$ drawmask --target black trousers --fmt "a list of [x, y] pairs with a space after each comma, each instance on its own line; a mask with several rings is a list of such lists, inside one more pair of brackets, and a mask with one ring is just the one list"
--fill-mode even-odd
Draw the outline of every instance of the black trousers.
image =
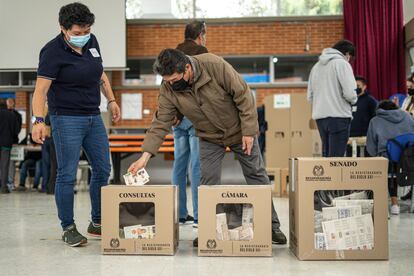
[[329, 118], [320, 119], [316, 120], [322, 143], [322, 153], [323, 157], [344, 157], [346, 150], [350, 130], [351, 120], [350, 118], [339, 118], [327, 117]]

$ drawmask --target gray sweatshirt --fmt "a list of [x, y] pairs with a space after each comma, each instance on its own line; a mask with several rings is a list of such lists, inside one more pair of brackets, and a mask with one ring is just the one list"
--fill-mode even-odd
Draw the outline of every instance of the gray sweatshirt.
[[367, 149], [368, 153], [372, 156], [387, 156], [387, 141], [400, 135], [414, 132], [414, 120], [410, 114], [400, 109], [396, 110], [388, 110], [378, 109], [377, 114], [370, 122], [367, 135]]
[[313, 67], [310, 74], [308, 85], [308, 101], [310, 101], [312, 105], [312, 118], [316, 120], [330, 117], [343, 118], [352, 118], [352, 110], [351, 106], [357, 102], [356, 85], [352, 68], [344, 55], [336, 49], [331, 48], [327, 48], [323, 50], [318, 62]]

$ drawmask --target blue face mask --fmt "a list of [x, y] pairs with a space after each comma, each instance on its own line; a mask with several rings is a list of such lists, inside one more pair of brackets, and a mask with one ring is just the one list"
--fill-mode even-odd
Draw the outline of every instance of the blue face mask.
[[86, 45], [90, 38], [90, 34], [86, 34], [88, 35], [80, 36], [70, 36], [69, 34], [70, 40], [69, 38], [69, 43], [73, 45], [74, 46], [82, 48], [82, 47]]

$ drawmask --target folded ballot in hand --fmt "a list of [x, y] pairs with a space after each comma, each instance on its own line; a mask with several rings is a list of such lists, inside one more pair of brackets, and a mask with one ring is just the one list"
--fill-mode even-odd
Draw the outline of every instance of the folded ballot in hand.
[[125, 182], [126, 185], [138, 186], [146, 184], [148, 181], [149, 183], [149, 176], [145, 169], [140, 169], [135, 175], [129, 172], [124, 175], [123, 175]]

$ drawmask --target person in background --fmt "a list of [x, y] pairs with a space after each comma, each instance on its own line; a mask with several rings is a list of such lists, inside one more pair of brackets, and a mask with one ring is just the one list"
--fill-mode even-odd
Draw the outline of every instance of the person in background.
[[95, 16], [84, 4], [76, 2], [61, 7], [59, 14], [60, 33], [43, 47], [40, 52], [35, 90], [33, 96], [33, 116], [32, 121], [33, 127], [32, 134], [36, 143], [43, 144], [47, 134], [44, 115], [45, 102], [47, 97], [53, 140], [55, 144], [57, 161], [57, 172], [55, 192], [55, 198], [62, 229], [62, 242], [71, 247], [80, 246], [87, 243], [87, 238], [78, 232], [74, 219], [74, 186], [81, 148], [85, 151], [89, 158], [92, 169], [90, 189], [91, 209], [91, 219], [87, 231], [90, 236], [101, 237], [101, 187], [107, 185], [110, 172], [109, 144], [106, 130], [100, 114], [101, 82], [103, 87], [102, 92], [108, 101], [108, 109], [112, 114], [112, 121], [117, 122], [120, 118], [120, 110], [117, 104], [108, 78], [103, 69], [101, 52], [97, 38], [91, 32], [91, 28], [95, 21]]
[[402, 107], [403, 110], [411, 114], [411, 116], [414, 116], [414, 73], [407, 79], [406, 83], [407, 89], [407, 96], [403, 102]]
[[[367, 135], [367, 151], [372, 156], [380, 156], [387, 157], [387, 142], [391, 139], [403, 134], [414, 132], [414, 120], [411, 115], [401, 109], [393, 102], [389, 100], [384, 100], [379, 103], [376, 115], [370, 122]], [[391, 214], [398, 215], [400, 211], [397, 194], [398, 189], [396, 181], [396, 178], [389, 178], [388, 188], [391, 199]]]
[[[195, 56], [187, 56], [181, 51], [174, 49], [163, 49], [153, 65], [154, 71], [163, 77], [157, 109], [150, 127], [146, 134], [142, 149], [143, 153], [139, 159], [130, 165], [128, 171], [134, 174], [146, 166], [151, 156], [155, 155], [172, 126], [174, 118], [179, 112], [186, 116], [193, 124], [200, 141], [200, 153], [201, 185], [221, 185], [221, 165], [228, 146], [235, 153], [242, 168], [245, 179], [248, 185], [270, 185], [258, 144], [257, 135], [259, 130], [256, 106], [253, 94], [241, 75], [237, 73], [231, 65], [218, 56], [209, 53]], [[286, 244], [287, 240], [280, 228], [280, 223], [272, 201], [272, 243]], [[198, 247], [198, 239], [193, 240], [193, 246]]]
[[[198, 227], [198, 188], [200, 181], [200, 168], [199, 145], [199, 141], [195, 134], [195, 130], [190, 120], [178, 113], [175, 124], [173, 128], [174, 138], [174, 159], [172, 175], [172, 184], [178, 186], [179, 192], [179, 222], [182, 224], [193, 221], [193, 226]], [[177, 49], [182, 51], [185, 55], [196, 55], [209, 52], [205, 46], [206, 40], [206, 27], [204, 22], [200, 21], [194, 21], [186, 25], [185, 32], [185, 41], [177, 46]], [[194, 217], [190, 216], [187, 209], [187, 195], [186, 191], [187, 185], [187, 176], [189, 164], [191, 164], [190, 169], [193, 212]]]
[[260, 151], [263, 158], [265, 150], [266, 144], [266, 134], [265, 136], [268, 126], [267, 127], [267, 122], [265, 119], [265, 107], [266, 106], [262, 105], [258, 107], [257, 108], [258, 119], [259, 129], [259, 133], [258, 140]]
[[20, 130], [21, 126], [18, 121], [17, 117], [13, 113], [12, 111], [8, 110], [6, 100], [4, 99], [0, 99], [0, 188], [0, 193], [5, 194], [10, 193], [8, 186], [7, 187], [9, 168], [10, 158], [10, 154], [13, 143]]
[[[350, 133], [350, 137], [366, 137], [370, 120], [376, 115], [376, 111], [378, 102], [375, 98], [371, 96], [367, 89], [367, 82], [365, 78], [361, 76], [356, 76], [355, 78], [357, 85], [357, 90], [358, 100], [356, 104], [352, 106], [352, 114], [353, 118], [351, 122]], [[352, 156], [352, 147], [348, 144], [347, 151], [347, 156]], [[365, 148], [364, 152], [364, 156], [368, 156], [368, 153]], [[357, 156], [362, 156], [362, 153], [357, 153]]]
[[[414, 73], [412, 73], [407, 79], [406, 83], [407, 89], [407, 96], [404, 101], [402, 105], [402, 110], [406, 111], [407, 112], [412, 116], [414, 117]], [[410, 191], [405, 195], [401, 197], [401, 200], [411, 200], [412, 197], [413, 187], [411, 187]]]
[[[7, 102], [7, 108], [13, 112], [13, 113], [16, 117], [18, 121], [18, 125], [20, 126], [17, 134], [14, 138], [13, 140], [13, 144], [18, 144], [19, 140], [18, 136], [21, 130], [22, 122], [22, 116], [19, 112], [15, 110], [15, 100], [12, 98], [8, 98], [6, 102]], [[13, 190], [15, 187], [15, 183], [16, 165], [16, 161], [10, 161], [9, 167], [8, 180], [8, 184], [9, 190]]]
[[27, 176], [30, 175], [30, 171], [34, 171], [34, 179], [33, 188], [35, 191], [39, 189], [40, 180], [42, 176], [42, 152], [40, 151], [29, 151], [26, 155], [25, 159], [22, 161], [20, 170], [20, 174], [19, 187], [15, 189], [18, 191], [23, 191], [27, 190], [25, 185]]
[[352, 110], [351, 106], [357, 102], [356, 83], [350, 62], [351, 58], [355, 57], [355, 48], [351, 41], [345, 40], [341, 40], [331, 48], [324, 49], [318, 61], [313, 67], [310, 74], [308, 86], [308, 100], [312, 105], [312, 118], [316, 121], [321, 138], [324, 157], [343, 157], [346, 150], [352, 116]]

